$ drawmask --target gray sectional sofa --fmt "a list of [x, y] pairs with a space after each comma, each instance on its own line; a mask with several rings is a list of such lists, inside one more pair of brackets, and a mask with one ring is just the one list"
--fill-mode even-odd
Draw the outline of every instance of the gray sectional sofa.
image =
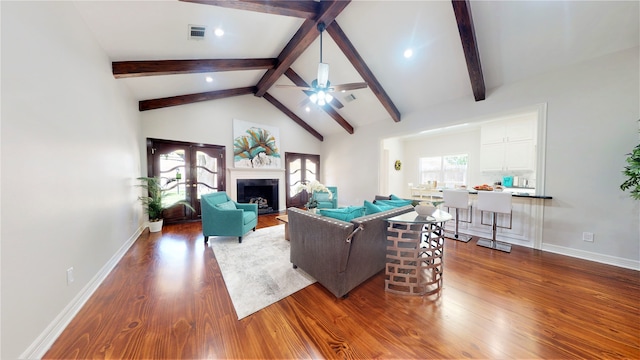
[[386, 258], [386, 233], [387, 223], [384, 219], [415, 210], [412, 205], [408, 205], [389, 210], [356, 218], [348, 222], [314, 214], [304, 210], [293, 208], [288, 208], [289, 227], [291, 247], [290, 260], [294, 267], [299, 267], [314, 278], [328, 290], [338, 298], [347, 296], [349, 291], [385, 268]]

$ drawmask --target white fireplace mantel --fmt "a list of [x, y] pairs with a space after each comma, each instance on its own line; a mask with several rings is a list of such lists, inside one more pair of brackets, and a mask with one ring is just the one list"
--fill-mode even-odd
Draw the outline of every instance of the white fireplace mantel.
[[278, 179], [278, 197], [279, 207], [278, 211], [284, 211], [286, 208], [286, 192], [285, 169], [270, 168], [268, 169], [242, 168], [227, 168], [227, 172], [228, 174], [226, 187], [228, 196], [235, 201], [237, 201], [237, 179]]

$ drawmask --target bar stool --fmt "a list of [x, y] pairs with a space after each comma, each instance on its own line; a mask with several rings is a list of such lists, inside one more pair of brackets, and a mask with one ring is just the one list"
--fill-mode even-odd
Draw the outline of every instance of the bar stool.
[[[466, 190], [442, 190], [444, 205], [448, 208], [455, 208], [455, 231], [452, 237], [448, 236], [446, 237], [464, 242], [467, 242], [471, 240], [472, 236], [464, 235], [460, 235], [458, 231], [459, 227], [459, 222], [468, 223], [472, 223], [472, 207], [470, 210], [469, 197], [469, 192]], [[459, 220], [459, 209], [465, 209], [469, 210], [469, 220]]]
[[[511, 252], [511, 245], [507, 243], [497, 241], [496, 238], [497, 227], [501, 228], [512, 229], [512, 194], [509, 192], [501, 192], [479, 191], [477, 201], [477, 207], [481, 212], [481, 225], [492, 225], [492, 240], [482, 238], [478, 240], [477, 245], [506, 252]], [[509, 226], [507, 227], [497, 225], [497, 213], [509, 214]], [[492, 212], [493, 214], [493, 219], [492, 224], [485, 224], [483, 221], [483, 211]]]

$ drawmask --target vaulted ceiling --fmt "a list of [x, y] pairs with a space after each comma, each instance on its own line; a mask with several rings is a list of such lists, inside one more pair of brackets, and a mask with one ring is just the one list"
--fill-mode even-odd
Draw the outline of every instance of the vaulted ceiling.
[[[128, 85], [139, 102], [140, 112], [235, 96], [255, 96], [262, 97], [320, 140], [327, 134], [343, 131], [353, 133], [360, 127], [382, 121], [401, 121], [404, 114], [453, 99], [466, 97], [471, 101], [481, 101], [490, 96], [492, 88], [602, 55], [638, 46], [638, 2], [595, 2], [525, 1], [513, 2], [421, 1], [335, 1], [186, 0], [182, 1], [77, 1], [76, 6], [112, 62], [113, 76]], [[318, 23], [326, 24], [322, 45], [324, 62], [330, 64], [329, 79], [332, 84], [367, 82], [368, 88], [334, 93], [335, 99], [329, 106], [308, 105], [306, 92], [277, 85], [307, 86], [316, 78], [320, 49]], [[206, 26], [205, 39], [190, 40], [188, 30], [190, 25]], [[212, 32], [220, 27], [226, 33], [219, 38]], [[414, 56], [405, 59], [403, 52], [410, 47]], [[214, 81], [205, 82], [206, 75]]]

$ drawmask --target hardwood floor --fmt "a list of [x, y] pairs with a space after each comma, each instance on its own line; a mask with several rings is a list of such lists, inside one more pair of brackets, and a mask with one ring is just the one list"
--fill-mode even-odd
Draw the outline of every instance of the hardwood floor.
[[[447, 240], [445, 247], [444, 282], [442, 291], [435, 297], [413, 297], [389, 294], [384, 291], [384, 272], [380, 273], [352, 291], [347, 299], [338, 299], [316, 283], [238, 322], [213, 252], [203, 241], [200, 222], [166, 226], [161, 234], [144, 232], [47, 353], [43, 359], [157, 359], [266, 358], [277, 359], [324, 358], [453, 358], [631, 358], [640, 359], [640, 272], [515, 246], [510, 254], [495, 251], [475, 245], [475, 238], [469, 244]], [[275, 215], [261, 215], [259, 227], [276, 225]]]

